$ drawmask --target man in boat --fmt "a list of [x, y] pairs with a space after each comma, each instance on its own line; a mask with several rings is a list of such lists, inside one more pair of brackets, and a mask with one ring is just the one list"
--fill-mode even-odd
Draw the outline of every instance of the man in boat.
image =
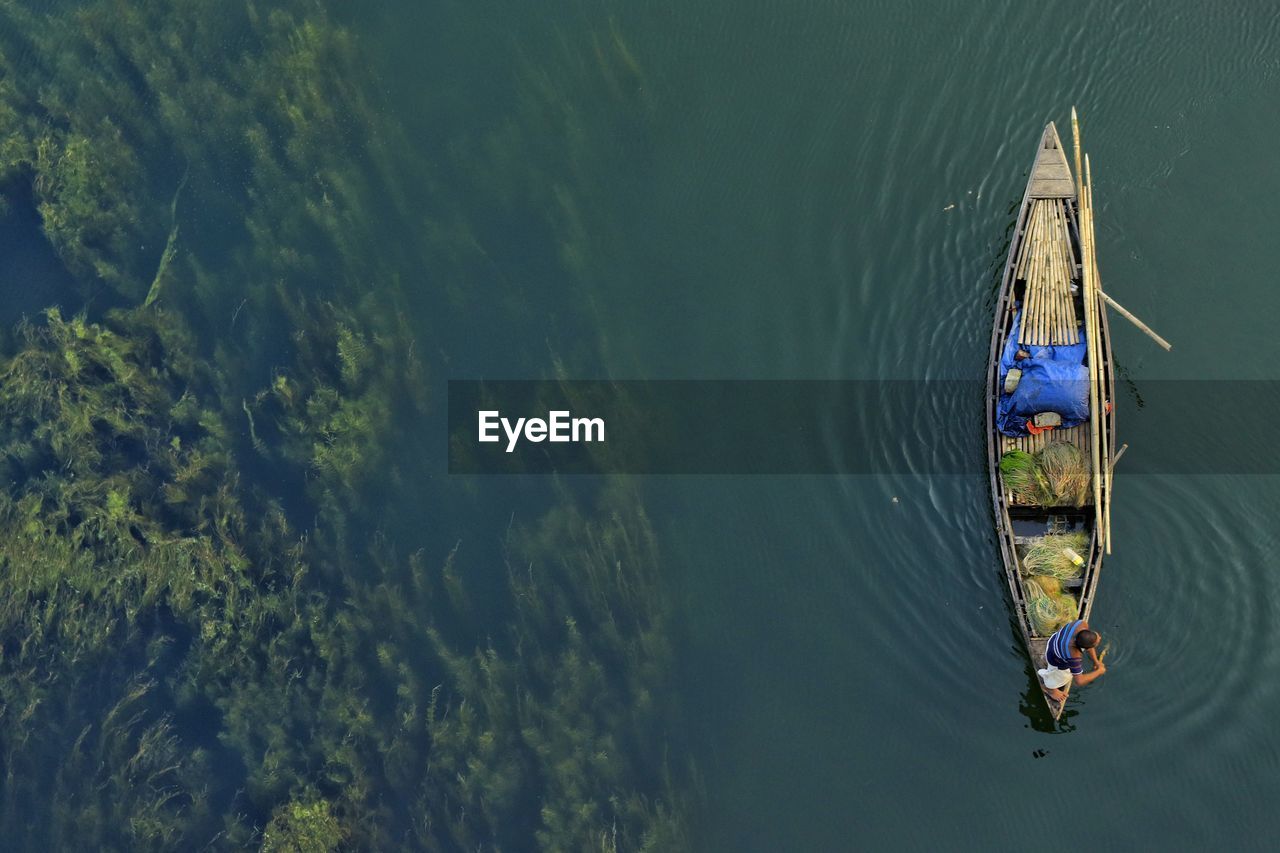
[[[1085, 686], [1106, 673], [1106, 667], [1097, 652], [1100, 635], [1091, 629], [1084, 620], [1076, 620], [1059, 629], [1048, 639], [1045, 656], [1047, 668], [1039, 671], [1044, 692], [1055, 701], [1063, 701], [1066, 697], [1065, 687], [1070, 683], [1076, 686]], [[1094, 668], [1088, 673], [1084, 673], [1084, 658], [1086, 654], [1091, 660]]]

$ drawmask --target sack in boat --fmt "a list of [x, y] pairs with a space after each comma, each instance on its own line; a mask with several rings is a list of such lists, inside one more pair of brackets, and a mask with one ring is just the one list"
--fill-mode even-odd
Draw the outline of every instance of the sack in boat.
[[[1025, 436], [1033, 432], [1027, 428], [1027, 421], [1044, 412], [1055, 412], [1062, 418], [1061, 427], [1075, 427], [1089, 420], [1089, 374], [1085, 362], [1086, 345], [1083, 334], [1079, 343], [1070, 345], [1049, 345], [1020, 347], [1017, 342], [1022, 315], [1020, 310], [1015, 319], [1000, 360], [999, 379], [1002, 390], [1010, 370], [1015, 369], [1022, 371], [1014, 388], [1000, 395], [996, 423], [1002, 435], [1016, 437]], [[1025, 358], [1017, 358], [1025, 352]]]
[[1072, 677], [1070, 670], [1064, 669], [1059, 669], [1051, 666], [1038, 670], [1038, 674], [1045, 686], [1051, 689], [1060, 689], [1065, 686], [1071, 681]]

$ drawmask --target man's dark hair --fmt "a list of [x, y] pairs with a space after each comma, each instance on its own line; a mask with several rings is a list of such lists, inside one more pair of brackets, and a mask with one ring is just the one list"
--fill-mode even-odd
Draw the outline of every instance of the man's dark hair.
[[1081, 629], [1075, 635], [1075, 644], [1082, 649], [1090, 649], [1097, 645], [1100, 639], [1097, 633], [1088, 629]]

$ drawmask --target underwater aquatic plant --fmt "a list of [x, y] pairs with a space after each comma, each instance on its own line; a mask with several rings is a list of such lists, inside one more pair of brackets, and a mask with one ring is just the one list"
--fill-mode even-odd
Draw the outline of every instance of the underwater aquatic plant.
[[329, 803], [313, 794], [308, 800], [295, 800], [278, 809], [263, 833], [261, 853], [303, 853], [308, 850], [317, 853], [327, 853], [341, 849], [346, 841], [346, 833], [337, 819], [330, 811]]
[[[234, 477], [216, 415], [194, 404], [187, 392], [207, 387], [200, 371], [178, 376], [173, 367], [197, 365], [179, 352], [190, 343], [176, 319], [147, 314], [115, 317], [105, 326], [50, 310], [43, 324], [23, 326], [24, 349], [0, 365], [0, 441], [6, 449], [6, 488], [0, 491], [0, 563], [6, 566], [0, 598], [0, 633], [24, 639], [0, 660], [0, 705], [11, 710], [0, 738], [11, 773], [3, 787], [0, 821], [15, 829], [9, 841], [30, 847], [42, 839], [58, 846], [77, 846], [92, 838], [96, 847], [188, 846], [217, 832], [209, 807], [207, 755], [184, 740], [164, 679], [180, 658], [183, 631], [208, 632], [209, 644], [195, 643], [187, 658], [226, 652], [240, 622], [238, 602], [271, 582], [270, 560], [250, 566], [241, 543], [253, 537], [227, 486]], [[180, 496], [165, 487], [182, 479], [186, 483]]]
[[[57, 310], [25, 326], [0, 366], [0, 632], [11, 639], [0, 658], [0, 821], [14, 847], [123, 849], [340, 845], [353, 849], [687, 849], [688, 795], [664, 757], [669, 606], [658, 578], [656, 541], [637, 492], [621, 482], [546, 497], [487, 554], [482, 530], [460, 554], [400, 556], [376, 531], [385, 491], [394, 492], [404, 428], [426, 409], [426, 360], [449, 350], [450, 335], [475, 332], [442, 309], [476, 299], [519, 302], [516, 287], [492, 300], [502, 234], [487, 234], [440, 198], [419, 241], [423, 212], [405, 206], [426, 167], [382, 106], [356, 37], [315, 3], [284, 0], [270, 9], [205, 0], [88, 0], [57, 11], [0, 6], [0, 174], [31, 182], [49, 240], [85, 291], [134, 308], [65, 318]], [[598, 88], [629, 117], [569, 104], [580, 64], [570, 55], [554, 76], [522, 65], [527, 95], [505, 139], [487, 138], [469, 174], [500, 176], [482, 189], [496, 208], [540, 223], [566, 274], [581, 287], [608, 233], [581, 162], [614, 149], [599, 142], [639, 128], [650, 105], [640, 66], [613, 25], [584, 54]], [[535, 175], [521, 153], [538, 141], [555, 151], [555, 166]], [[433, 499], [463, 516], [466, 494], [437, 485]], [[575, 354], [603, 348], [588, 335]], [[591, 130], [564, 134], [585, 116]], [[511, 326], [528, 322], [517, 304]]]
[[[522, 570], [511, 571], [505, 608], [514, 618], [506, 632], [476, 618], [452, 559], [433, 574], [418, 555], [402, 562], [386, 542], [375, 543], [354, 572], [344, 571], [345, 554], [301, 542], [277, 507], [240, 483], [222, 416], [198, 402], [213, 380], [174, 350], [186, 340], [175, 319], [144, 308], [98, 324], [49, 312], [44, 326], [27, 326], [24, 349], [1, 366], [0, 435], [8, 449], [10, 489], [0, 494], [0, 562], [9, 567], [0, 598], [0, 631], [24, 638], [20, 651], [0, 659], [0, 703], [12, 713], [0, 740], [12, 769], [0, 807], [6, 823], [42, 792], [58, 792], [24, 840], [94, 838], [105, 845], [191, 847], [218, 834], [245, 844], [269, 817], [271, 844], [288, 850], [288, 839], [314, 835], [380, 849], [398, 847], [390, 827], [414, 828], [415, 845], [525, 846], [532, 826], [544, 847], [580, 847], [604, 833], [628, 850], [660, 837], [682, 847], [686, 806], [671, 781], [641, 789], [637, 779], [671, 779], [658, 752], [634, 746], [656, 735], [668, 658], [667, 605], [657, 579], [655, 538], [633, 488], [615, 482], [586, 513], [564, 492], [547, 516], [513, 530], [505, 547]], [[243, 764], [242, 775], [226, 780], [184, 719], [202, 708], [217, 709], [217, 741]], [[94, 750], [85, 769], [47, 759], [84, 732]], [[305, 793], [321, 783], [331, 793], [321, 801]], [[388, 801], [388, 790], [418, 792]]]

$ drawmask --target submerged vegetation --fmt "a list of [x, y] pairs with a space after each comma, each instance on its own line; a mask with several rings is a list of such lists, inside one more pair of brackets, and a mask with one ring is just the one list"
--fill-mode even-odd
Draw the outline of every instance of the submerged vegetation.
[[[383, 106], [355, 35], [314, 3], [86, 0], [54, 12], [6, 0], [0, 3], [0, 187], [28, 186], [48, 240], [80, 290], [19, 327], [0, 363], [0, 782], [0, 819], [10, 848], [184, 849], [260, 847], [265, 850], [410, 849], [674, 850], [687, 847], [688, 770], [668, 757], [669, 612], [654, 534], [635, 487], [625, 482], [543, 492], [503, 512], [504, 524], [470, 534], [472, 492], [422, 475], [433, 467], [407, 453], [442, 403], [431, 396], [476, 287], [489, 286], [504, 261], [448, 197], [415, 208], [405, 186], [437, 187]], [[611, 21], [581, 47], [584, 59], [544, 73], [524, 66], [520, 80], [538, 91], [460, 170], [478, 175], [484, 156], [518, 193], [477, 186], [478, 196], [540, 220], [573, 303], [581, 298], [592, 222], [587, 182], [575, 167], [584, 139], [542, 175], [507, 156], [524, 142], [554, 139], [530, 117], [555, 104], [564, 117], [575, 73], [610, 95], [591, 133], [631, 132], [652, 106], [636, 93], [642, 70]], [[404, 543], [382, 528], [386, 507], [426, 491], [428, 506], [446, 508], [433, 535]], [[599, 354], [579, 339], [564, 357], [583, 360]], [[510, 322], [529, 321], [517, 299]]]

